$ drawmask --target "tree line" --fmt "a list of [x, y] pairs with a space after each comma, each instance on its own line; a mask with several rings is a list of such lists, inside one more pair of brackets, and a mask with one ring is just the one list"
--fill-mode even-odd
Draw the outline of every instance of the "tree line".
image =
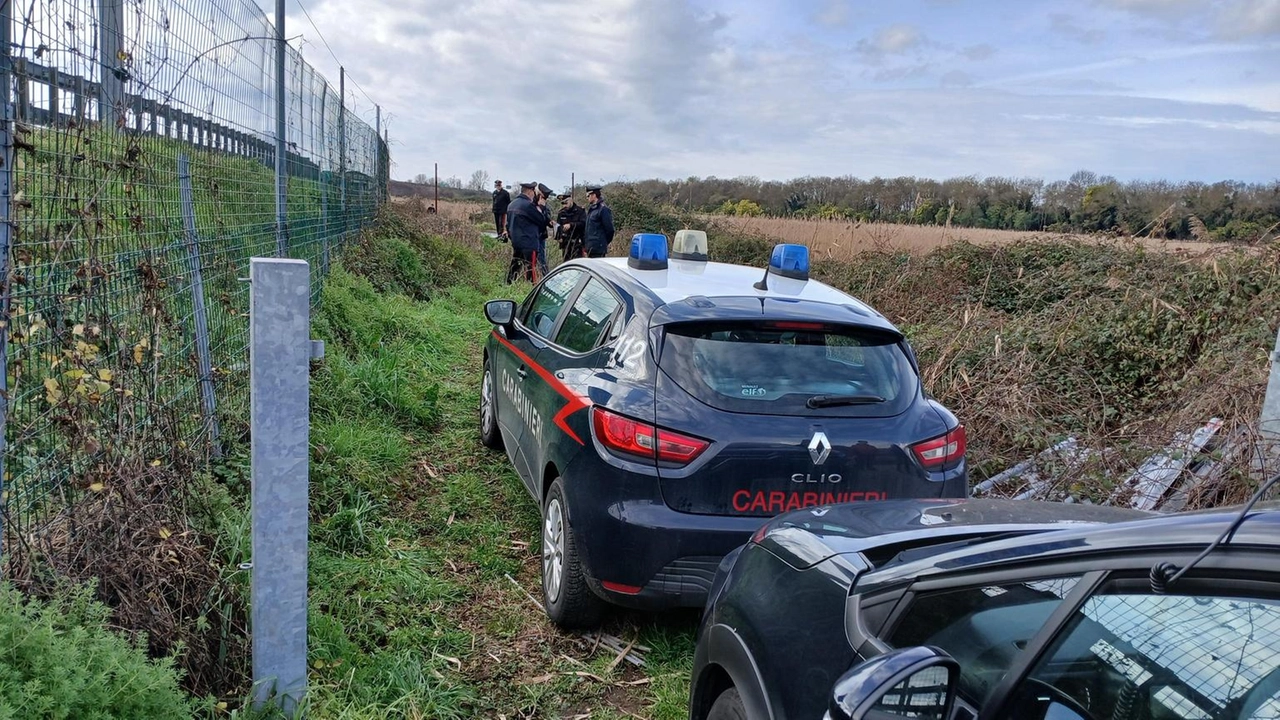
[[763, 181], [757, 177], [654, 179], [625, 184], [649, 200], [696, 212], [800, 217], [839, 220], [1059, 232], [1103, 232], [1164, 238], [1249, 242], [1273, 236], [1280, 227], [1280, 183], [1135, 181], [1123, 182], [1082, 169], [1066, 180], [1047, 182], [1041, 179], [969, 176], [939, 181], [912, 177], [858, 179], [854, 177], [806, 177], [782, 181]]

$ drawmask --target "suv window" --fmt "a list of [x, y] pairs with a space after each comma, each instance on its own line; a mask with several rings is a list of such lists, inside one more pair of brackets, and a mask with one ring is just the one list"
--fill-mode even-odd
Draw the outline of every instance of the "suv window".
[[[838, 416], [892, 416], [904, 411], [917, 394], [917, 377], [896, 336], [863, 328], [834, 324], [776, 321], [683, 323], [668, 325], [658, 364], [685, 390], [705, 403], [723, 410], [767, 414]], [[822, 395], [869, 398], [865, 401], [809, 407], [807, 401]]]
[[1280, 717], [1280, 602], [1273, 598], [1219, 596], [1215, 591], [1200, 595], [1156, 595], [1101, 592], [1087, 600], [1022, 684], [1008, 718], [1067, 717], [1130, 720], [1183, 720], [1221, 718], [1244, 720]]
[[581, 353], [586, 352], [597, 346], [611, 325], [610, 321], [620, 305], [618, 299], [610, 292], [606, 286], [595, 278], [591, 278], [580, 293], [565, 318], [555, 339], [556, 343], [572, 351]]
[[979, 703], [1007, 672], [1017, 655], [1042, 627], [1079, 578], [1066, 577], [960, 589], [922, 595], [914, 599], [887, 641], [895, 647], [933, 645], [945, 650], [960, 663], [961, 673], [957, 688], [962, 697], [970, 703]]
[[546, 279], [528, 302], [521, 320], [525, 327], [542, 337], [550, 339], [550, 335], [555, 326], [556, 319], [560, 311], [565, 304], [568, 296], [580, 280], [583, 271], [571, 268], [553, 274]]

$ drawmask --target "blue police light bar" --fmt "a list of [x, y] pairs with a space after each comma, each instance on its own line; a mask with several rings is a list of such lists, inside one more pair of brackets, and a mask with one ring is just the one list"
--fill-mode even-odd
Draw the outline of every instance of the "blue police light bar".
[[665, 235], [657, 233], [638, 233], [632, 238], [628, 260], [628, 267], [639, 270], [665, 270], [668, 266], [668, 254], [667, 239]]
[[809, 280], [809, 250], [807, 246], [795, 244], [778, 244], [773, 249], [770, 260], [769, 268], [772, 273], [785, 277], [801, 280]]

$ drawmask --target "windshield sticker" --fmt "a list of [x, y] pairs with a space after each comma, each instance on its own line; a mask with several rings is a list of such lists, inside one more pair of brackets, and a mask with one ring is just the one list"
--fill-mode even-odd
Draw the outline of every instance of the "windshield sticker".
[[731, 499], [733, 509], [738, 512], [765, 512], [773, 514], [807, 507], [837, 503], [887, 500], [887, 493], [875, 491], [821, 492], [751, 491], [743, 489], [735, 492]]
[[758, 385], [741, 385], [741, 394], [745, 397], [751, 397], [751, 398], [763, 396], [768, 394], [768, 390]]

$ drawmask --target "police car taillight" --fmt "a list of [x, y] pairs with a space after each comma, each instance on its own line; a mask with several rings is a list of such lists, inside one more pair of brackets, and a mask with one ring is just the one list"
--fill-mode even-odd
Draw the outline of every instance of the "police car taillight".
[[667, 239], [665, 235], [657, 233], [638, 233], [633, 236], [628, 257], [628, 267], [639, 270], [665, 270], [668, 266], [668, 256]]
[[939, 469], [956, 464], [965, 455], [967, 438], [965, 429], [963, 425], [958, 426], [941, 436], [912, 445], [911, 449], [926, 469]]
[[592, 418], [597, 440], [607, 448], [618, 453], [667, 463], [686, 464], [695, 459], [710, 445], [707, 441], [656, 427], [650, 424], [620, 415], [594, 405], [592, 409]]

